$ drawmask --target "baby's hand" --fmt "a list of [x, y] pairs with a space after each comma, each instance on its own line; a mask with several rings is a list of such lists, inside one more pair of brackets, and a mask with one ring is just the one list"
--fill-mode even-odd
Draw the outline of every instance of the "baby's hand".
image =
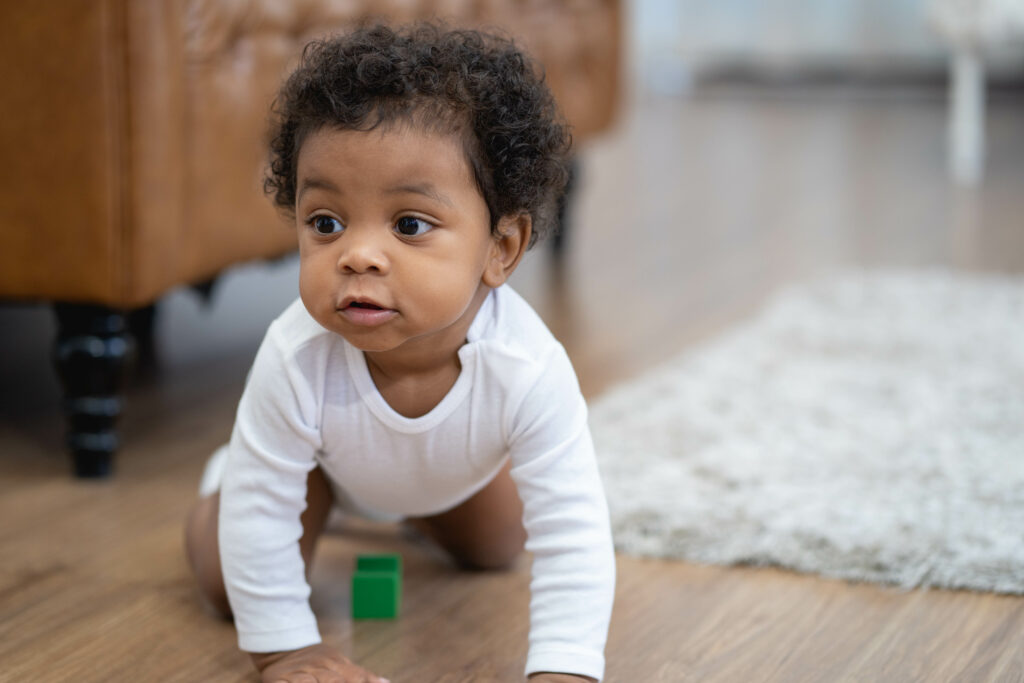
[[250, 653], [254, 663], [260, 672], [262, 683], [391, 683], [386, 679], [381, 678], [356, 665], [334, 649], [322, 644], [319, 644], [292, 651], [266, 654]]

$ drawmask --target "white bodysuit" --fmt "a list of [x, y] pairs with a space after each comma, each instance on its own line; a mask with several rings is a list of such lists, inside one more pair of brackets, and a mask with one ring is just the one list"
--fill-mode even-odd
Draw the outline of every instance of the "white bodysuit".
[[317, 324], [298, 299], [271, 325], [257, 355], [240, 404], [222, 475], [219, 532], [222, 567], [242, 650], [253, 652], [291, 650], [320, 642], [298, 545], [308, 473], [319, 463], [335, 490], [356, 509], [400, 516], [426, 516], [450, 509], [484, 487], [510, 458], [511, 474], [522, 500], [528, 549], [533, 555], [530, 643], [526, 672], [555, 671], [602, 678], [604, 648], [614, 595], [615, 567], [607, 509], [595, 461], [584, 401], [567, 355], [527, 303], [506, 285], [489, 293], [458, 352], [462, 369], [452, 389], [429, 414], [411, 419], [395, 412], [376, 389], [362, 352]]

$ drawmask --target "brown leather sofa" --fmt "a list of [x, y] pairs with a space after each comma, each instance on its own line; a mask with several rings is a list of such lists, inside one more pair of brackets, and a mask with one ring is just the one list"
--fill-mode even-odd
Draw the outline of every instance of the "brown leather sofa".
[[114, 423], [120, 411], [118, 384], [122, 366], [132, 355], [131, 320], [146, 319], [145, 311], [172, 287], [206, 282], [234, 263], [283, 255], [295, 248], [295, 237], [261, 193], [267, 113], [277, 87], [307, 41], [376, 18], [395, 21], [442, 18], [454, 25], [499, 27], [511, 33], [538, 58], [579, 143], [610, 125], [619, 93], [620, 0], [63, 0], [12, 2], [0, 6], [0, 75], [6, 104], [0, 124], [0, 300], [53, 301], [59, 322], [56, 361], [65, 389], [76, 472], [83, 477], [107, 475], [117, 443]]

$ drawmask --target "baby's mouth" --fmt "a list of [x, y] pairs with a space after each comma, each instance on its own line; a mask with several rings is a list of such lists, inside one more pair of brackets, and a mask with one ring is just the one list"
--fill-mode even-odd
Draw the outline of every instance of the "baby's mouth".
[[348, 300], [341, 303], [339, 313], [351, 323], [360, 326], [373, 327], [387, 322], [397, 317], [397, 311], [382, 306], [370, 300]]

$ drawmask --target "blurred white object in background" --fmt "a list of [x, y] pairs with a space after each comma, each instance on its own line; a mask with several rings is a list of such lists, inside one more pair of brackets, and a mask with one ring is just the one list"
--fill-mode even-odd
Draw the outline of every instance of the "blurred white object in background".
[[956, 46], [979, 51], [1024, 38], [1024, 0], [931, 0], [928, 7], [930, 23], [939, 33]]
[[928, 6], [928, 17], [933, 28], [949, 42], [953, 51], [950, 80], [949, 156], [950, 171], [955, 181], [964, 185], [975, 185], [981, 180], [984, 163], [985, 74], [984, 55], [989, 50], [1024, 40], [1024, 0], [931, 0]]

